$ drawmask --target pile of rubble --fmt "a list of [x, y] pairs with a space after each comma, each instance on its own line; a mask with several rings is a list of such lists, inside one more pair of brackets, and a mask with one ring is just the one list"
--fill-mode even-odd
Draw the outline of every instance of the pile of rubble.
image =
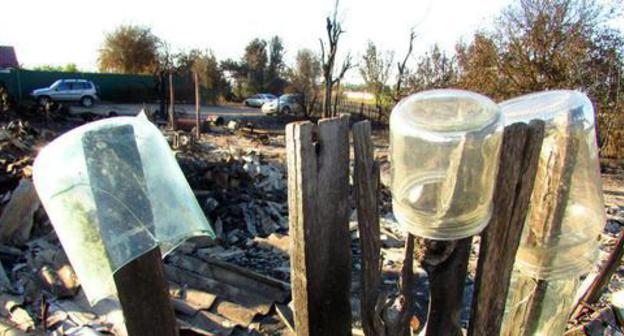
[[[277, 162], [268, 162], [256, 152], [235, 156], [199, 143], [194, 150], [176, 153], [202, 206], [218, 234], [216, 241], [203, 237], [197, 237], [184, 243], [164, 260], [172, 301], [183, 335], [215, 335], [284, 334], [292, 327], [292, 313], [288, 305], [290, 300], [287, 226], [286, 181], [282, 167]], [[38, 199], [31, 180], [31, 165], [38, 148], [56, 135], [31, 127], [27, 122], [16, 121], [0, 126], [0, 150], [2, 154], [0, 180], [0, 258], [0, 334], [18, 335], [43, 332], [54, 335], [77, 335], [126, 334], [118, 300], [108, 298], [91, 307], [88, 303], [79, 282]]]

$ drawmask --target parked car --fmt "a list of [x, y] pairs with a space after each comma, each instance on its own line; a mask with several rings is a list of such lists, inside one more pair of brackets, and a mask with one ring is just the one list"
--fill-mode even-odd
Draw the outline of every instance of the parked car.
[[262, 112], [267, 115], [276, 114], [298, 114], [303, 112], [302, 97], [300, 94], [286, 94], [279, 97], [279, 99], [275, 99], [267, 103], [262, 106]]
[[56, 81], [48, 87], [34, 90], [31, 95], [37, 103], [44, 105], [51, 101], [62, 102], [80, 102], [81, 105], [85, 107], [89, 107], [93, 106], [98, 98], [95, 85], [90, 81], [82, 79], [62, 79]]
[[244, 100], [243, 102], [245, 106], [260, 107], [261, 107], [266, 103], [277, 98], [275, 95], [271, 94], [261, 93], [262, 94], [257, 94]]

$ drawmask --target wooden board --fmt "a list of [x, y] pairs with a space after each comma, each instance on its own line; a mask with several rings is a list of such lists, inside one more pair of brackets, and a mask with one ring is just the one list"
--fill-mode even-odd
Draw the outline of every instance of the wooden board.
[[348, 222], [349, 210], [349, 153], [348, 120], [342, 117], [321, 120], [317, 126], [309, 122], [287, 124], [286, 133], [288, 171], [289, 220], [292, 240], [291, 257], [291, 272], [292, 290], [295, 309], [294, 314], [297, 335], [351, 335], [350, 285], [351, 281], [351, 261], [350, 238]]
[[488, 226], [481, 235], [480, 253], [476, 272], [470, 324], [468, 334], [481, 336], [496, 335], [500, 332], [507, 294], [515, 258], [527, 214], [544, 135], [544, 123], [536, 121], [529, 125], [518, 123], [505, 127], [499, 167], [493, 202], [494, 206], [493, 214]]

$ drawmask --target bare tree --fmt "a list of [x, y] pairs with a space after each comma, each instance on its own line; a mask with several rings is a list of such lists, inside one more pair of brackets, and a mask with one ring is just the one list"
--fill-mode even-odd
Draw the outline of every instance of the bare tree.
[[331, 16], [326, 17], [326, 27], [328, 39], [327, 51], [324, 41], [320, 38], [322, 67], [325, 84], [325, 97], [323, 109], [323, 117], [330, 117], [333, 115], [331, 106], [332, 88], [344, 75], [351, 66], [349, 61], [349, 66], [345, 67], [344, 64], [339, 75], [335, 79], [333, 71], [335, 64], [339, 40], [341, 35], [345, 32], [342, 28], [342, 24], [338, 19], [338, 12], [339, 0], [336, 0], [334, 10]]
[[338, 74], [334, 79], [335, 86], [336, 90], [334, 99], [333, 112], [332, 116], [336, 116], [338, 113], [337, 107], [339, 100], [340, 96], [341, 82], [345, 75], [347, 71], [356, 66], [352, 62], [352, 58], [350, 52], [343, 61], [342, 65]]
[[407, 70], [406, 66], [407, 62], [413, 51], [413, 43], [416, 37], [415, 29], [413, 27], [410, 32], [409, 39], [409, 45], [408, 50], [405, 56], [401, 62], [397, 62], [397, 80], [392, 98], [396, 104], [404, 97], [403, 89], [402, 85], [404, 80], [407, 76], [406, 70]]

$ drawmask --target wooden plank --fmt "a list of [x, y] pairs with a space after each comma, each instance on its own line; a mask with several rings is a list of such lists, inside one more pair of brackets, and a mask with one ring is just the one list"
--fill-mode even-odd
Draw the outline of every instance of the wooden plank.
[[223, 262], [220, 263], [209, 259], [201, 259], [186, 255], [182, 256], [170, 256], [169, 263], [176, 266], [193, 272], [216, 281], [249, 291], [269, 300], [283, 303], [289, 298], [289, 293], [286, 288], [282, 287], [281, 283], [271, 282], [260, 275], [256, 276], [256, 272], [246, 271], [242, 271], [235, 267], [229, 267]]
[[493, 214], [489, 224], [481, 235], [479, 258], [477, 268], [468, 335], [498, 335], [500, 332], [507, 294], [515, 258], [526, 217], [544, 135], [544, 122], [534, 121], [529, 125], [518, 123], [506, 127], [504, 133], [497, 179], [493, 201]]
[[170, 296], [174, 302], [177, 300], [181, 301], [196, 310], [209, 309], [212, 305], [216, 299], [216, 295], [194, 289], [193, 288], [181, 287], [177, 284], [170, 282], [169, 285], [169, 290]]
[[255, 311], [242, 306], [219, 298], [211, 308], [210, 311], [216, 314], [218, 314], [224, 317], [238, 325], [246, 328], [250, 325], [254, 318], [258, 313]]
[[313, 274], [306, 261], [306, 237], [310, 234], [311, 228], [318, 226], [316, 212], [317, 207], [315, 203], [317, 191], [316, 149], [313, 142], [314, 125], [310, 122], [292, 123], [286, 126], [286, 142], [288, 175], [289, 233], [292, 238], [291, 255], [290, 259], [291, 265], [291, 280], [294, 309], [293, 313], [297, 335], [302, 336], [314, 335], [314, 322], [319, 321], [318, 314], [310, 300], [314, 299], [314, 295], [308, 288], [308, 279], [312, 279]]
[[192, 288], [207, 292], [218, 296], [221, 298], [237, 303], [262, 315], [267, 314], [270, 310], [273, 302], [260, 296], [256, 293], [247, 291], [237, 287], [222, 283], [213, 279], [207, 278], [189, 271], [169, 265], [165, 265], [165, 272], [168, 279], [181, 285], [187, 285]]
[[582, 312], [584, 306], [596, 303], [600, 298], [604, 289], [609, 283], [611, 278], [620, 265], [622, 257], [624, 256], [624, 231], [621, 231], [618, 239], [604, 266], [581, 297], [573, 310], [572, 317], [574, 318], [578, 318]]
[[[295, 309], [294, 314], [297, 335], [351, 335], [350, 287], [351, 269], [350, 237], [348, 223], [349, 207], [348, 170], [349, 158], [348, 121], [346, 117], [320, 120], [318, 127], [309, 122], [288, 124], [286, 130], [288, 171], [289, 217], [292, 241], [291, 256], [292, 292]], [[313, 141], [316, 133], [317, 142]]]
[[362, 121], [353, 125], [352, 132], [353, 136], [355, 165], [354, 166], [354, 185], [362, 260], [360, 304], [362, 327], [366, 335], [377, 335], [376, 328], [378, 318], [375, 309], [380, 292], [381, 270], [380, 250], [381, 246], [380, 237], [379, 210], [378, 200], [380, 179], [378, 166], [374, 160], [373, 145], [371, 139], [371, 129], [369, 121]]

